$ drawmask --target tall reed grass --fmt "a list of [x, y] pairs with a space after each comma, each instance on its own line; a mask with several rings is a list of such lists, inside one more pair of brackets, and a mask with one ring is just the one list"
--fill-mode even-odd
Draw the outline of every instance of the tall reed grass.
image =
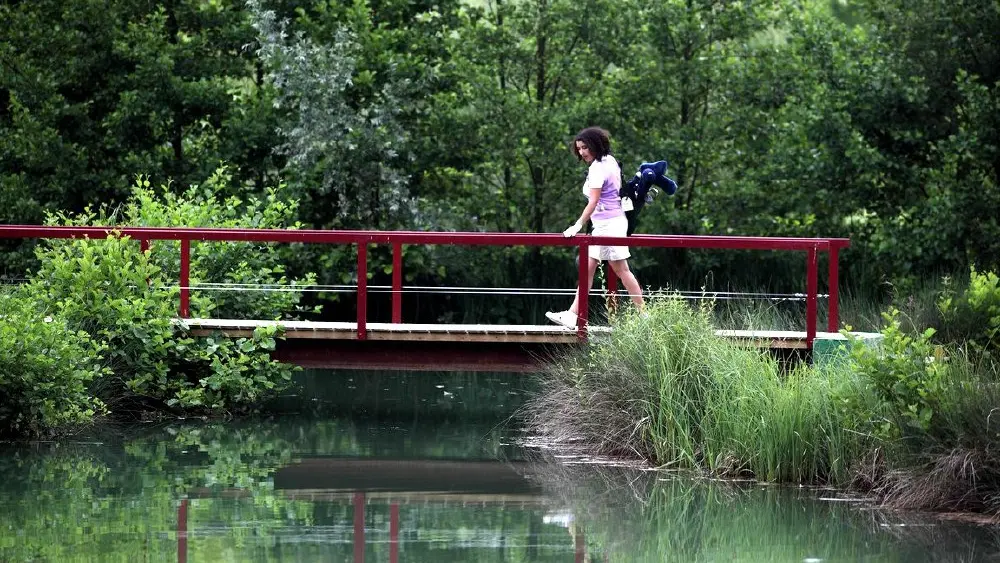
[[638, 455], [659, 466], [697, 469], [721, 476], [746, 476], [775, 481], [848, 483], [853, 477], [855, 464], [874, 446], [867, 419], [855, 415], [857, 403], [864, 400], [863, 383], [849, 370], [835, 364], [818, 370], [804, 364], [786, 375], [768, 352], [741, 346], [716, 335], [709, 306], [692, 307], [683, 299], [669, 297], [651, 300], [645, 316], [627, 312], [610, 319], [614, 330], [605, 338], [591, 340], [586, 353], [566, 355], [553, 361], [541, 378], [540, 393], [529, 401], [524, 412], [528, 426], [555, 444], [581, 447], [601, 455]]
[[[1000, 287], [994, 275], [972, 272], [968, 289], [952, 287], [947, 279], [933, 290], [928, 284], [904, 299], [894, 295], [877, 328], [883, 336], [876, 348], [854, 342], [842, 360], [783, 369], [767, 352], [741, 346], [714, 335], [718, 319], [743, 315], [743, 327], [772, 328], [759, 323], [777, 320], [773, 310], [755, 318], [753, 310], [728, 308], [721, 312], [703, 303], [694, 306], [674, 294], [650, 298], [647, 315], [619, 314], [609, 319], [614, 331], [602, 338], [592, 338], [583, 352], [572, 352], [554, 359], [540, 379], [539, 393], [526, 404], [523, 412], [529, 428], [556, 446], [577, 448], [597, 454], [637, 456], [661, 467], [691, 469], [722, 477], [748, 477], [766, 481], [842, 485], [870, 492], [887, 505], [909, 509], [981, 512], [1000, 518], [1000, 354], [996, 348], [995, 303], [1000, 303]], [[854, 309], [871, 319], [874, 307]]]

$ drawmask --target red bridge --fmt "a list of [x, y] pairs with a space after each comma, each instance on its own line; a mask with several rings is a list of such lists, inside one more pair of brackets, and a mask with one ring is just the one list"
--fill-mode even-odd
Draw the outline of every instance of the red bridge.
[[[560, 234], [389, 231], [353, 231], [246, 229], [0, 225], [0, 238], [41, 239], [91, 238], [100, 240], [112, 234], [138, 240], [141, 251], [150, 251], [151, 240], [180, 241], [178, 326], [197, 334], [220, 332], [229, 336], [248, 336], [256, 327], [273, 324], [283, 325], [285, 338], [274, 355], [279, 359], [310, 367], [520, 371], [532, 370], [547, 347], [584, 342], [590, 334], [610, 330], [606, 327], [587, 326], [589, 289], [579, 282], [586, 280], [587, 251], [589, 244], [624, 245], [632, 247], [720, 249], [756, 251], [785, 251], [802, 253], [806, 269], [806, 306], [805, 331], [719, 331], [726, 335], [770, 347], [810, 349], [818, 333], [819, 254], [827, 253], [828, 332], [837, 332], [839, 324], [838, 263], [840, 250], [850, 245], [847, 238], [816, 238], [662, 235], [634, 235], [625, 239], [582, 235], [567, 239]], [[403, 245], [429, 245], [577, 247], [580, 255], [577, 289], [581, 303], [576, 330], [552, 325], [438, 324], [405, 323], [402, 317], [403, 275]], [[190, 319], [190, 258], [191, 244], [201, 241], [328, 244], [353, 246], [357, 256], [356, 319], [349, 322], [283, 321], [244, 319]], [[389, 245], [392, 249], [391, 323], [375, 323], [368, 320], [368, 250], [370, 245]], [[608, 292], [617, 294], [617, 280], [609, 270]]]

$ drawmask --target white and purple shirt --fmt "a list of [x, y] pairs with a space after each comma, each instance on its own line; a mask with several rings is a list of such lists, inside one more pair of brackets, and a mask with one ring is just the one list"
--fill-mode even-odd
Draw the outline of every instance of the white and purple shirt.
[[588, 169], [588, 174], [582, 192], [589, 199], [592, 189], [600, 189], [600, 199], [590, 219], [605, 220], [624, 215], [619, 194], [621, 183], [621, 176], [620, 167], [614, 156], [607, 155], [601, 159], [592, 161]]

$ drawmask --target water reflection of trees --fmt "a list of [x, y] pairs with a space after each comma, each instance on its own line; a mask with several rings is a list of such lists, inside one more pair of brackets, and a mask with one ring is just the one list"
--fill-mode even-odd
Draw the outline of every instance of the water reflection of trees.
[[368, 491], [364, 499], [364, 550], [368, 560], [388, 560], [393, 513], [403, 561], [455, 561], [482, 560], [567, 561], [578, 550], [589, 561], [753, 561], [851, 560], [968, 561], [998, 552], [1000, 541], [990, 527], [972, 528], [909, 515], [881, 512], [843, 502], [817, 502], [816, 497], [837, 493], [739, 483], [708, 482], [676, 474], [543, 458], [528, 459], [507, 445], [505, 430], [492, 424], [304, 419], [245, 423], [174, 424], [140, 432], [130, 430], [72, 443], [35, 445], [0, 451], [0, 560], [95, 560], [110, 561], [175, 559], [180, 502], [186, 499], [189, 560], [352, 560], [355, 539], [353, 493], [346, 490], [288, 490], [275, 487], [277, 472], [311, 458], [338, 460], [376, 459], [449, 461], [498, 459], [521, 472], [542, 495], [451, 495], [425, 491]]
[[572, 522], [570, 531], [586, 538], [587, 552], [593, 560], [652, 561], [800, 561], [812, 559], [827, 561], [971, 561], [1000, 552], [1000, 532], [992, 528], [958, 525], [928, 516], [883, 512], [854, 499], [827, 500], [839, 495], [835, 492], [743, 482], [709, 481], [683, 474], [597, 464], [582, 458], [576, 463], [539, 456], [531, 476], [557, 505], [564, 506]]
[[[0, 457], [5, 523], [0, 551], [0, 560], [121, 560], [175, 553], [179, 499], [206, 491], [244, 491], [246, 498], [253, 499], [255, 512], [293, 513], [307, 519], [309, 512], [293, 502], [284, 502], [268, 494], [268, 474], [275, 465], [291, 459], [292, 451], [287, 442], [267, 431], [247, 433], [217, 425], [167, 427], [148, 435], [129, 432], [94, 437], [101, 442], [48, 444], [27, 448], [16, 448]], [[209, 507], [208, 518], [232, 518], [223, 506]], [[267, 518], [255, 517], [252, 521], [264, 523], [257, 528], [266, 528]]]
[[[350, 558], [353, 510], [349, 502], [301, 498], [273, 487], [274, 471], [309, 456], [471, 459], [514, 457], [504, 444], [502, 429], [494, 424], [449, 424], [413, 426], [393, 421], [306, 420], [275, 422], [174, 424], [144, 431], [127, 430], [101, 434], [78, 442], [10, 448], [0, 456], [0, 510], [4, 515], [0, 531], [0, 560], [88, 560], [116, 561], [176, 558], [177, 530], [181, 499], [186, 499], [185, 512], [190, 560], [220, 560], [241, 552], [249, 559], [281, 559], [283, 552], [296, 559]], [[429, 507], [403, 507], [398, 511], [410, 552], [442, 553], [445, 548], [476, 549], [499, 541], [499, 549], [527, 552], [524, 540], [541, 519], [532, 508], [513, 510], [502, 505], [471, 511], [443, 503]], [[390, 505], [374, 503], [365, 512], [369, 540], [387, 539]], [[389, 546], [383, 541], [366, 548], [380, 554]]]

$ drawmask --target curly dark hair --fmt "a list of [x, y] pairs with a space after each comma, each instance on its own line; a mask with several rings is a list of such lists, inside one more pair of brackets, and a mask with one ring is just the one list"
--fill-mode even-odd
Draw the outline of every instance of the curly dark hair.
[[582, 141], [594, 156], [599, 160], [606, 156], [611, 154], [610, 143], [610, 134], [605, 130], [599, 127], [594, 126], [583, 129], [579, 132], [571, 143], [570, 148], [571, 152], [580, 160], [582, 159], [576, 147], [577, 141]]

